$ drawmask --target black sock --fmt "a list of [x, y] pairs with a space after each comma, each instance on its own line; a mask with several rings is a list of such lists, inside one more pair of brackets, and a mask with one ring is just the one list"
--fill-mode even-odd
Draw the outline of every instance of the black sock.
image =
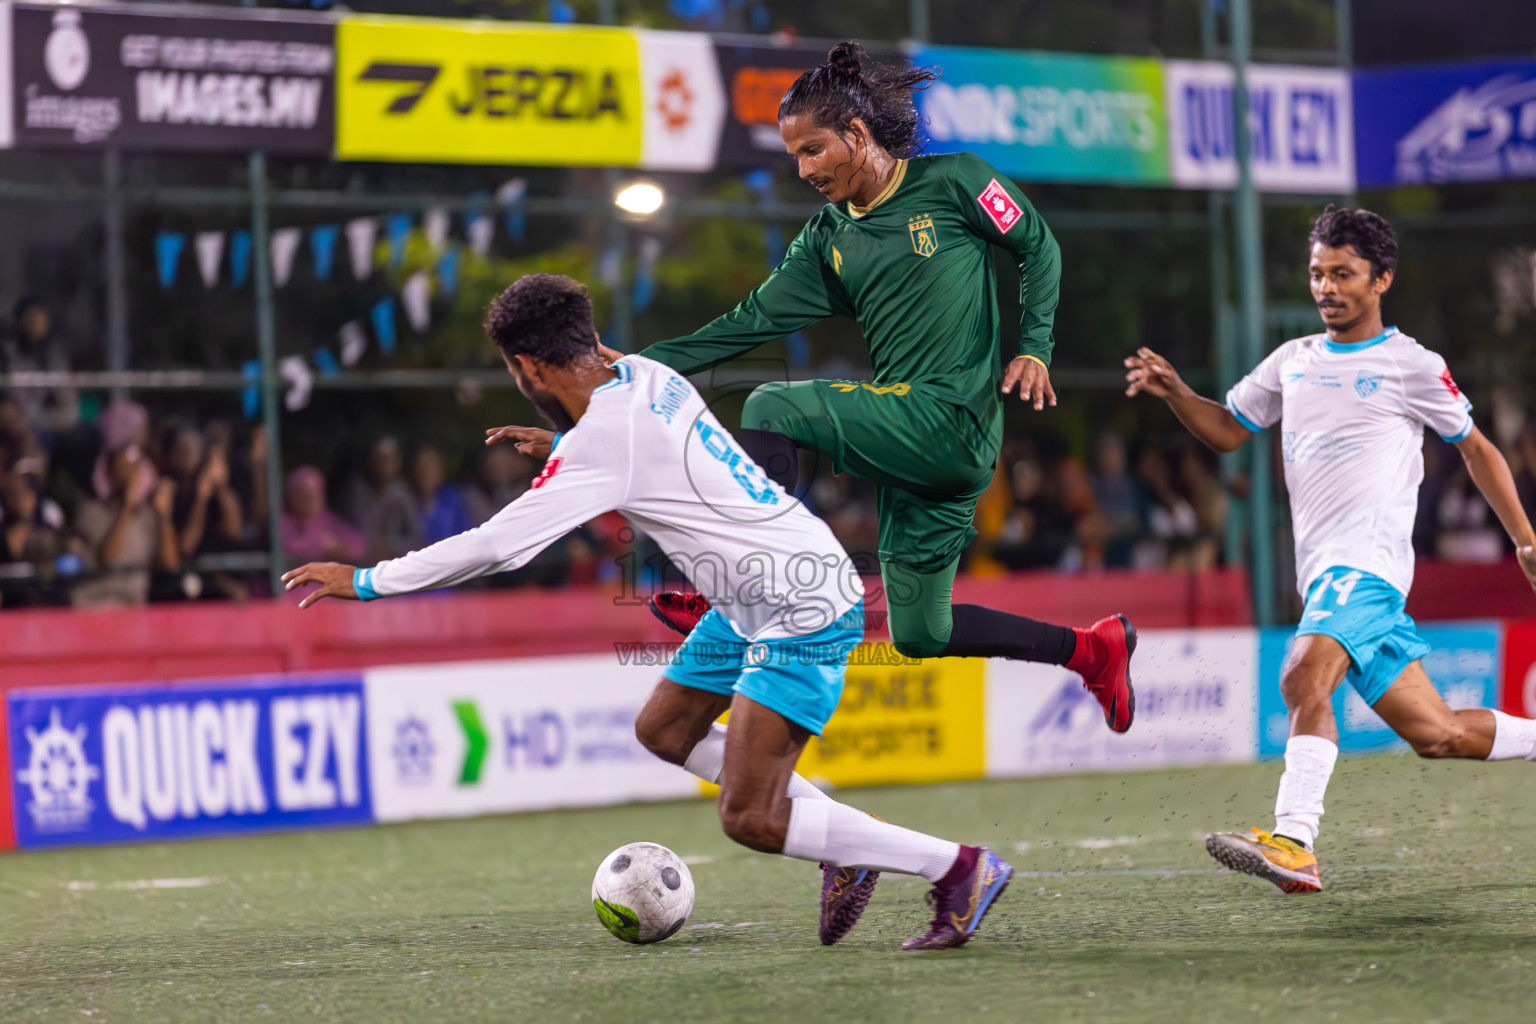
[[1076, 650], [1076, 637], [1072, 628], [1044, 622], [977, 605], [957, 604], [952, 607], [953, 625], [945, 656], [996, 657], [1060, 665], [1065, 665]]
[[775, 431], [741, 428], [734, 435], [747, 455], [775, 482], [781, 485], [785, 491], [793, 494], [798, 481], [799, 457], [795, 441], [786, 435]]

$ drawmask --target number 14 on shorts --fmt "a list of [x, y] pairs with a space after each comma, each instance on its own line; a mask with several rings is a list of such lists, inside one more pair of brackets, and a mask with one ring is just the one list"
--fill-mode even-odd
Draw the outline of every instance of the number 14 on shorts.
[[1331, 616], [1334, 612], [1328, 607], [1342, 608], [1347, 605], [1350, 595], [1364, 574], [1357, 570], [1336, 576], [1335, 572], [1328, 572], [1321, 576], [1308, 600], [1307, 619], [1314, 621]]

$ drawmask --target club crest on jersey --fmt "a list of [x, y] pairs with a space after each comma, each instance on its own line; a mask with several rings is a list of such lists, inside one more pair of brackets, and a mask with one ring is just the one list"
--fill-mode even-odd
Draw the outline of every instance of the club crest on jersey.
[[931, 216], [923, 215], [909, 219], [909, 230], [914, 250], [917, 254], [926, 258], [934, 254], [937, 248], [935, 228]]
[[975, 198], [1001, 232], [1006, 233], [1019, 221], [1023, 211], [994, 177], [983, 192]]
[[1368, 399], [1378, 390], [1384, 375], [1379, 372], [1372, 372], [1362, 370], [1358, 374], [1354, 383], [1355, 390], [1362, 399]]

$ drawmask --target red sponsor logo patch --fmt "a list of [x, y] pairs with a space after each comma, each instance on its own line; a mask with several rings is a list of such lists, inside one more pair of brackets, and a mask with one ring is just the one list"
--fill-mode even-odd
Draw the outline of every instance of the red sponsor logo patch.
[[1440, 374], [1440, 380], [1447, 388], [1453, 396], [1461, 397], [1461, 392], [1458, 386], [1455, 382], [1448, 367]]
[[530, 485], [531, 489], [536, 489], [541, 487], [556, 474], [563, 460], [561, 457], [551, 457], [546, 462], [542, 470]]
[[983, 192], [975, 198], [1000, 231], [1006, 233], [1018, 222], [1022, 215], [1022, 209], [994, 177]]

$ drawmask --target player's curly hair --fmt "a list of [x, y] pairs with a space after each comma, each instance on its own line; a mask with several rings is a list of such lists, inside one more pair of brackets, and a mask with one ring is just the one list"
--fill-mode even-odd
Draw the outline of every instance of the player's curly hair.
[[940, 77], [939, 68], [870, 62], [863, 46], [858, 41], [844, 41], [830, 49], [826, 62], [801, 74], [789, 88], [780, 102], [778, 117], [781, 121], [788, 116], [810, 114], [814, 124], [844, 134], [851, 132], [853, 118], [859, 118], [867, 126], [875, 142], [894, 157], [907, 157], [916, 150], [918, 117], [911, 94]]
[[1309, 245], [1319, 243], [1331, 248], [1351, 247], [1362, 258], [1370, 262], [1372, 281], [1389, 271], [1395, 272], [1398, 260], [1398, 244], [1393, 229], [1387, 220], [1376, 213], [1363, 209], [1352, 209], [1329, 203], [1316, 220], [1309, 236]]
[[586, 286], [564, 275], [537, 273], [518, 278], [489, 304], [484, 326], [487, 336], [509, 358], [520, 353], [554, 366], [568, 366], [579, 357], [597, 353], [591, 301]]

